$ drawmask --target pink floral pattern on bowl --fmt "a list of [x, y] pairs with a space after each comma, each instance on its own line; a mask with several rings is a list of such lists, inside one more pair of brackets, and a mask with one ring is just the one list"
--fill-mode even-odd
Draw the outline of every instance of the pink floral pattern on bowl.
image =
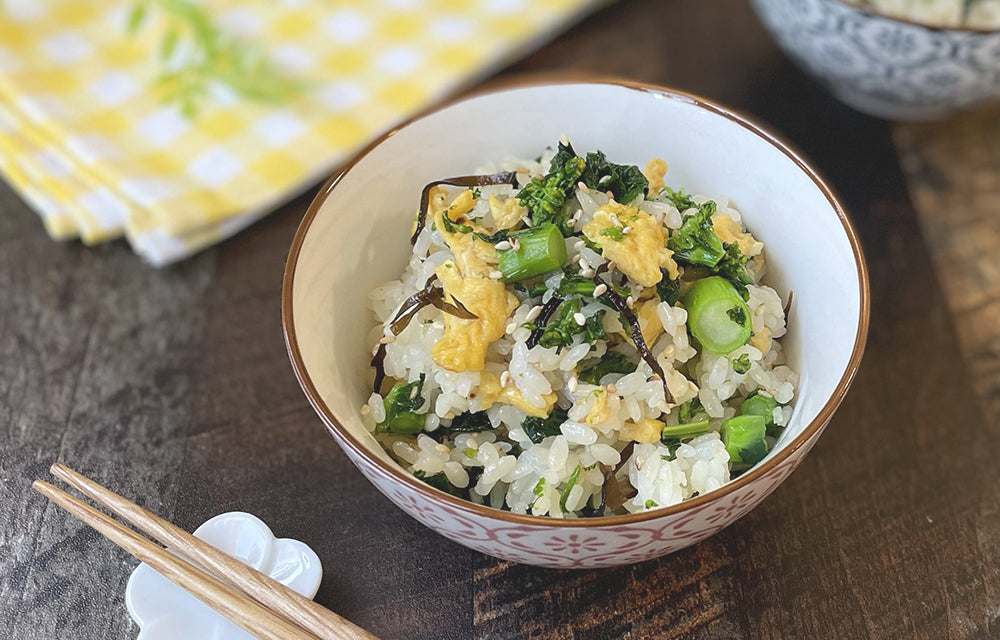
[[423, 524], [458, 543], [486, 554], [512, 561], [554, 568], [599, 568], [644, 561], [688, 547], [720, 531], [748, 513], [775, 489], [797, 467], [811, 446], [802, 446], [786, 459], [750, 484], [717, 499], [683, 511], [653, 519], [648, 522], [603, 526], [598, 523], [577, 529], [565, 526], [568, 521], [558, 522], [541, 519], [529, 525], [502, 525], [473, 511], [442, 503], [399, 483], [393, 476], [345, 447], [354, 463], [373, 484], [396, 505]]

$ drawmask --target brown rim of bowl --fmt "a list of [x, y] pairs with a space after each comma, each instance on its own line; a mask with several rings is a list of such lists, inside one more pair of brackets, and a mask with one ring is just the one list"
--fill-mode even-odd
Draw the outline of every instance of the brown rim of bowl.
[[[282, 290], [282, 322], [286, 345], [294, 372], [308, 400], [336, 440], [362, 458], [430, 500], [446, 503], [450, 506], [477, 516], [536, 526], [567, 527], [607, 527], [651, 520], [679, 513], [715, 500], [750, 484], [782, 463], [823, 428], [843, 399], [856, 374], [865, 347], [869, 321], [869, 287], [867, 266], [855, 231], [847, 214], [823, 179], [805, 163], [800, 154], [744, 116], [706, 100], [674, 89], [610, 77], [572, 73], [552, 74], [494, 82], [487, 88], [482, 88], [436, 106], [404, 122], [376, 139], [348, 162], [324, 184], [304, 216], [294, 237], [285, 267]], [[855, 256], [860, 296], [858, 330], [847, 367], [831, 396], [803, 432], [776, 454], [720, 488], [677, 504], [637, 513], [590, 518], [564, 519], [513, 513], [473, 503], [434, 489], [397, 465], [390, 465], [375, 457], [342, 426], [318, 393], [305, 369], [295, 334], [292, 304], [292, 291], [297, 263], [304, 239], [314, 219], [334, 186], [354, 165], [395, 132], [415, 121], [464, 100], [507, 90], [527, 88], [550, 84], [587, 84], [612, 85], [653, 94], [694, 105], [735, 122], [763, 139], [788, 157], [811, 178], [833, 208], [841, 222]]]
[[937, 32], [945, 31], [962, 32], [980, 34], [989, 34], [1000, 33], [1000, 29], [994, 29], [964, 26], [943, 26], [919, 22], [914, 20], [884, 13], [877, 11], [872, 8], [859, 5], [853, 3], [848, 0], [828, 0], [845, 6], [858, 12], [870, 16], [884, 18], [888, 20]]

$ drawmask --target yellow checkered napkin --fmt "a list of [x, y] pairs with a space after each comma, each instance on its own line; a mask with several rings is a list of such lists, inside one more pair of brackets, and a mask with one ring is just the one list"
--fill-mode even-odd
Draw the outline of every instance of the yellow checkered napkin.
[[370, 139], [452, 91], [494, 69], [592, 7], [594, 0], [86, 0], [1, 0], [0, 5], [0, 172], [40, 215], [51, 237], [96, 243], [126, 234], [135, 250], [156, 266], [166, 264], [226, 238], [320, 179]]

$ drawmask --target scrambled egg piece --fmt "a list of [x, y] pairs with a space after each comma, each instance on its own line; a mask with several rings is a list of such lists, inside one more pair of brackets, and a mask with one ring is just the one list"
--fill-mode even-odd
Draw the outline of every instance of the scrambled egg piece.
[[585, 418], [586, 423], [591, 426], [602, 423], [608, 420], [611, 414], [611, 408], [608, 402], [608, 393], [603, 389], [595, 390], [595, 398]]
[[766, 354], [770, 348], [771, 342], [771, 330], [765, 326], [761, 331], [754, 333], [749, 340], [748, 343], [759, 350], [764, 354]]
[[763, 243], [758, 241], [749, 233], [743, 231], [740, 225], [732, 217], [727, 214], [719, 214], [712, 217], [713, 229], [723, 243], [731, 243], [736, 242], [744, 256], [750, 258], [759, 255], [763, 249]]
[[636, 317], [640, 326], [643, 339], [647, 346], [651, 347], [655, 341], [664, 331], [663, 326], [658, 316], [657, 309], [659, 303], [659, 299], [651, 299], [636, 306]]
[[[677, 277], [678, 271], [671, 252], [666, 246], [666, 234], [663, 226], [648, 214], [633, 207], [611, 201], [596, 211], [593, 220], [584, 225], [583, 231], [587, 238], [601, 246], [603, 258], [616, 262], [619, 270], [632, 281], [644, 287], [654, 287], [662, 278], [661, 267], [668, 270], [671, 278]], [[614, 224], [612, 216], [616, 216], [621, 226]]]
[[502, 201], [493, 195], [490, 195], [488, 201], [495, 225], [497, 229], [505, 229], [510, 230], [515, 228], [519, 223], [528, 210], [519, 203], [516, 197], [511, 196]]
[[462, 275], [467, 277], [472, 276], [485, 278], [497, 263], [497, 254], [493, 245], [477, 238], [471, 233], [449, 232], [444, 225], [443, 218], [446, 212], [450, 220], [456, 223], [469, 225], [469, 221], [465, 217], [476, 204], [471, 190], [465, 190], [458, 194], [450, 204], [446, 205], [448, 190], [439, 185], [431, 189], [428, 207], [438, 231], [455, 256], [455, 263]]
[[655, 443], [660, 441], [662, 431], [665, 425], [664, 422], [651, 418], [645, 418], [636, 423], [631, 420], [626, 421], [619, 433], [620, 438], [624, 440], [632, 440], [641, 443]]
[[647, 164], [642, 173], [649, 182], [648, 193], [654, 194], [664, 187], [663, 178], [667, 169], [667, 163], [663, 160], [659, 158], [653, 158]]
[[506, 387], [501, 387], [499, 379], [495, 374], [484, 372], [480, 376], [479, 395], [481, 406], [480, 410], [486, 410], [495, 403], [508, 404], [520, 409], [530, 416], [544, 418], [548, 416], [557, 400], [557, 393], [551, 392], [541, 396], [545, 404], [539, 408], [526, 400], [516, 386], [511, 384]]
[[437, 365], [454, 372], [471, 371], [480, 371], [484, 368], [487, 349], [490, 343], [504, 335], [507, 318], [518, 305], [517, 297], [507, 290], [502, 282], [474, 275], [463, 277], [459, 272], [456, 262], [446, 261], [434, 271], [443, 284], [446, 300], [453, 303], [456, 298], [478, 319], [463, 319], [444, 313], [444, 336], [433, 345], [431, 352], [432, 358]]

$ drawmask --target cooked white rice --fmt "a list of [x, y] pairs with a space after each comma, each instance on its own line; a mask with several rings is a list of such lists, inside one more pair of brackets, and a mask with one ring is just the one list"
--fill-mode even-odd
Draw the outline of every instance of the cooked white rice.
[[[378, 434], [379, 441], [407, 470], [425, 478], [442, 478], [471, 501], [517, 512], [556, 517], [579, 517], [581, 509], [604, 507], [605, 471], [611, 470], [625, 495], [623, 504], [591, 515], [634, 512], [670, 505], [720, 487], [730, 480], [730, 459], [718, 432], [722, 421], [735, 415], [741, 401], [757, 390], [781, 403], [774, 413], [776, 425], [787, 425], [798, 377], [785, 363], [778, 339], [785, 333], [785, 319], [779, 294], [760, 282], [766, 271], [762, 244], [748, 252], [757, 255], [747, 267], [757, 284], [749, 285], [748, 307], [755, 336], [763, 336], [723, 356], [699, 351], [687, 331], [687, 310], [660, 301], [654, 315], [663, 328], [650, 348], [666, 375], [673, 402], [666, 403], [662, 384], [641, 358], [634, 373], [605, 375], [597, 386], [579, 381], [580, 370], [605, 354], [609, 344], [599, 340], [593, 349], [577, 334], [573, 344], [560, 348], [528, 347], [531, 330], [521, 326], [538, 315], [537, 309], [553, 292], [530, 298], [518, 291], [519, 305], [509, 316], [503, 336], [489, 344], [483, 371], [451, 371], [438, 365], [430, 353], [445, 332], [442, 311], [427, 305], [396, 336], [386, 328], [404, 301], [426, 284], [436, 268], [456, 256], [430, 223], [420, 233], [401, 279], [378, 286], [369, 296], [377, 322], [370, 335], [371, 344], [385, 343], [385, 376], [401, 383], [416, 381], [423, 374], [426, 422], [419, 435]], [[558, 406], [569, 411], [559, 433], [533, 443], [521, 425], [528, 414], [512, 404], [496, 402], [484, 409], [493, 430], [444, 436], [451, 419], [460, 413], [483, 411], [481, 380], [489, 374], [516, 388], [527, 402], [540, 407], [546, 393], [555, 392]], [[672, 447], [659, 442], [632, 442], [634, 424], [648, 418], [677, 425], [679, 405], [698, 397], [711, 423], [709, 432]], [[655, 193], [631, 204], [659, 219], [667, 229], [679, 229], [686, 214]], [[488, 197], [511, 198], [518, 191], [512, 185], [482, 187], [471, 217], [484, 227], [494, 228]], [[608, 195], [579, 187], [567, 206], [580, 211], [579, 229], [608, 201]], [[484, 171], [519, 171], [519, 187], [548, 170], [551, 150], [538, 161], [509, 160]], [[569, 264], [595, 270], [606, 260], [575, 238], [566, 239]], [[383, 396], [374, 392], [362, 413], [366, 426], [373, 432], [386, 415]], [[717, 216], [729, 216], [743, 231], [742, 216], [725, 197], [716, 197]], [[609, 335], [622, 329], [617, 313], [608, 311], [602, 325]], [[595, 300], [585, 300], [581, 312], [587, 318], [604, 307]], [[750, 367], [738, 374], [732, 363], [744, 355]], [[551, 290], [564, 275], [557, 271], [545, 278]], [[631, 285], [635, 300], [642, 296], [641, 286]], [[631, 452], [626, 462], [621, 455], [628, 445]], [[706, 202], [707, 196], [694, 196], [695, 203]], [[453, 187], [450, 198], [464, 190]]]

